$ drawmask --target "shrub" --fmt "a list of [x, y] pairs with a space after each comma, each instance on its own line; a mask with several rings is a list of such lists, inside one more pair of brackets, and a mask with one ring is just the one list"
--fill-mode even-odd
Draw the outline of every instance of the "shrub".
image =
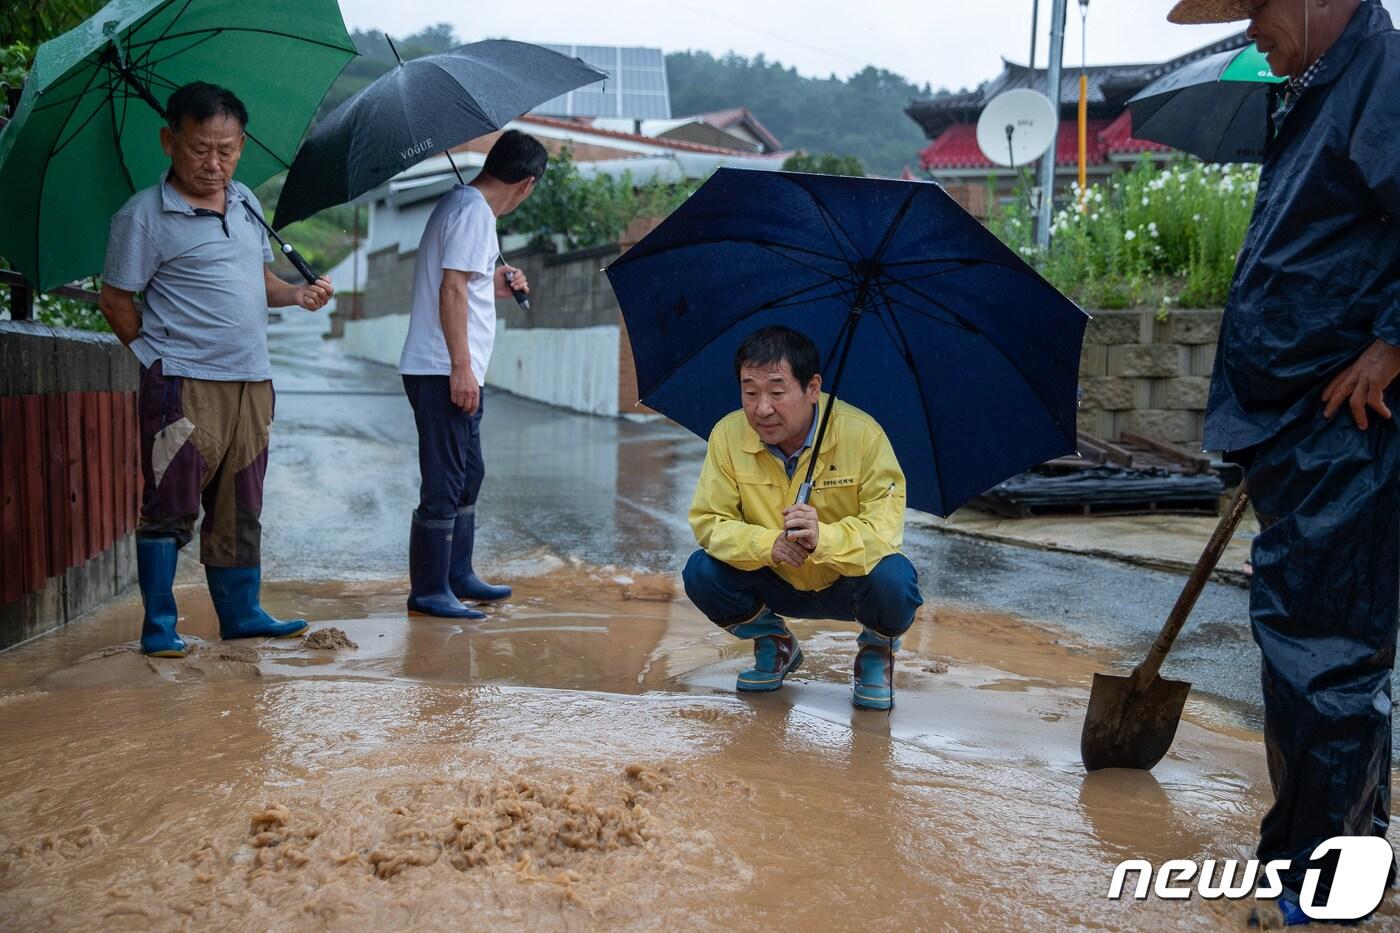
[[1052, 283], [1086, 307], [1115, 308], [1156, 304], [1216, 308], [1225, 302], [1257, 190], [1258, 167], [1205, 164], [1183, 160], [1161, 167], [1145, 158], [1129, 172], [1116, 175], [1081, 192], [1077, 184], [1071, 186], [1069, 203], [1055, 212], [1048, 255], [1035, 246], [1032, 217], [1023, 186], [1009, 203], [995, 206], [988, 221], [989, 228], [1036, 267]]

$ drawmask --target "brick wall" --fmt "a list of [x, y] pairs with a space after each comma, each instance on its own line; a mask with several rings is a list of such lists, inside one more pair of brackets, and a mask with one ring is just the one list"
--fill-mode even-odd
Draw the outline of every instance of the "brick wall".
[[512, 252], [505, 257], [508, 263], [523, 270], [531, 286], [530, 309], [527, 313], [512, 299], [497, 300], [497, 315], [511, 328], [578, 328], [615, 324], [621, 311], [601, 269], [618, 256], [617, 244], [606, 245], [557, 254], [546, 248], [529, 248]]
[[[636, 367], [626, 326], [619, 309], [616, 319], [620, 329], [618, 374], [618, 411], [622, 414], [656, 414], [653, 410], [639, 404], [639, 394], [637, 384]], [[662, 223], [660, 218], [636, 218], [619, 240], [619, 252], [625, 252]]]
[[1218, 310], [1173, 310], [1160, 321], [1156, 312], [1147, 310], [1096, 311], [1086, 330], [1080, 373], [1083, 395], [1078, 416], [1079, 430], [1112, 440], [1125, 429], [1174, 444], [1198, 446], [1203, 434], [1203, 419], [1222, 312]]

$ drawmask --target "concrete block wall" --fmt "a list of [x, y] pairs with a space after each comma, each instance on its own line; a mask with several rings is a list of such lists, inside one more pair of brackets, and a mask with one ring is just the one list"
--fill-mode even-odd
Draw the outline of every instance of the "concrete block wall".
[[1221, 310], [1173, 310], [1161, 316], [1154, 310], [1095, 311], [1086, 329], [1080, 369], [1082, 396], [1077, 425], [1081, 431], [1112, 440], [1126, 430], [1142, 434], [1164, 442], [1199, 448], [1210, 379], [1222, 315]]

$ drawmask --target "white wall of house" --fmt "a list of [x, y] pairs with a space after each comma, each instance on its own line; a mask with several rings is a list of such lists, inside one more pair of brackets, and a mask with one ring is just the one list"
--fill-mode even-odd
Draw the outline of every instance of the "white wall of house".
[[408, 330], [409, 314], [394, 314], [367, 319], [345, 321], [344, 346], [347, 355], [397, 367]]
[[[620, 327], [609, 326], [563, 329], [511, 329], [500, 321], [487, 378], [488, 385], [531, 399], [589, 414], [614, 416], [618, 415]], [[344, 346], [346, 354], [397, 367], [408, 329], [409, 315], [401, 314], [345, 322]]]
[[607, 416], [618, 415], [620, 328], [612, 325], [564, 329], [539, 328], [523, 329], [499, 328], [487, 378], [487, 383], [518, 395], [576, 411]]

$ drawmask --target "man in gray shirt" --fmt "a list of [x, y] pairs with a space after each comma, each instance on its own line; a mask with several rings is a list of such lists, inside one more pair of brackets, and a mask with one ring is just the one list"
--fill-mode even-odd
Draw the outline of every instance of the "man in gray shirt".
[[[223, 638], [296, 636], [307, 628], [305, 621], [277, 621], [260, 608], [260, 517], [274, 399], [266, 340], [267, 308], [294, 305], [314, 312], [334, 293], [328, 278], [309, 285], [283, 283], [266, 264], [274, 259], [265, 231], [254, 214], [262, 209], [248, 186], [231, 180], [243, 148], [248, 115], [245, 106], [227, 89], [196, 81], [173, 92], [160, 142], [172, 165], [159, 184], [136, 193], [112, 219], [99, 306], [119, 338], [130, 347], [142, 366], [139, 404], [144, 492], [137, 538], [138, 574], [145, 607], [141, 641], [143, 653], [164, 657], [183, 657], [187, 647], [176, 631], [178, 614], [172, 590], [178, 550], [192, 539], [194, 523], [203, 504], [200, 553]], [[136, 292], [145, 293], [142, 309], [133, 300]]]

